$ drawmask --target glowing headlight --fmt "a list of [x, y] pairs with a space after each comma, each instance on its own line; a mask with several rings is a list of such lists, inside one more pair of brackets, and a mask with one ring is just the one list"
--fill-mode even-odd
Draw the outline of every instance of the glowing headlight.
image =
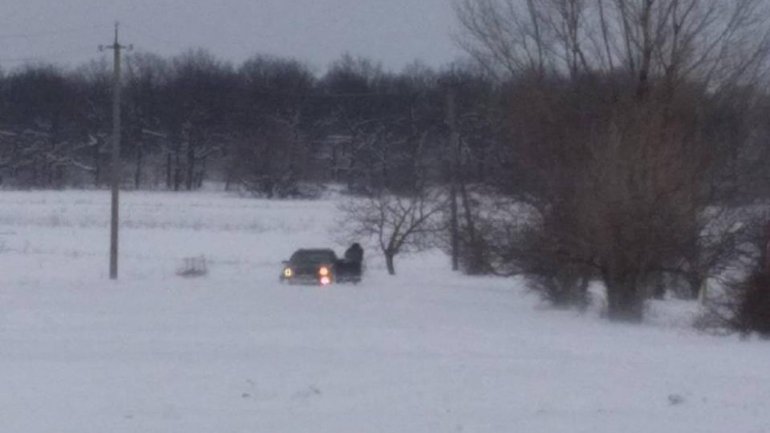
[[322, 277], [327, 277], [330, 275], [330, 271], [328, 267], [322, 266], [319, 270], [319, 275]]
[[325, 286], [331, 284], [331, 279], [327, 276], [320, 278], [320, 283]]
[[291, 278], [293, 275], [293, 270], [290, 268], [285, 268], [283, 272], [284, 277], [287, 278]]

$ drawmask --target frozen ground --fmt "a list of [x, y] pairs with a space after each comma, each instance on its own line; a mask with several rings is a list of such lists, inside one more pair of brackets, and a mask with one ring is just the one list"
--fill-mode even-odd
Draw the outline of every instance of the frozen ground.
[[[609, 325], [590, 312], [584, 315], [548, 310], [513, 280], [459, 278], [447, 271], [447, 259], [440, 254], [428, 253], [399, 261], [400, 276], [388, 278], [378, 260], [369, 260], [369, 274], [362, 285], [325, 288], [280, 286], [277, 281], [280, 263], [295, 247], [333, 245], [333, 202], [268, 202], [215, 194], [124, 194], [120, 282], [107, 280], [107, 192], [0, 192], [0, 197], [0, 430], [14, 433], [195, 432], [496, 432], [715, 432], [770, 433], [770, 343], [698, 335], [686, 327], [692, 305], [657, 305], [648, 323], [637, 326]], [[210, 273], [206, 278], [184, 279], [174, 274], [184, 257], [202, 255], [209, 259]]]

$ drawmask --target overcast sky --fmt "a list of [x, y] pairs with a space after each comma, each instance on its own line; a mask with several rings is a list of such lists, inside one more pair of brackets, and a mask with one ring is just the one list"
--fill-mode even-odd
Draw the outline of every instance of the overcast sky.
[[136, 49], [171, 56], [193, 47], [204, 47], [220, 58], [237, 63], [257, 53], [292, 57], [307, 63], [319, 72], [344, 53], [364, 56], [381, 63], [388, 69], [397, 71], [417, 59], [430, 66], [442, 66], [463, 55], [450, 37], [456, 26], [450, 0], [0, 0], [0, 67], [7, 70], [30, 60], [45, 60], [68, 66], [75, 66], [90, 59], [105, 55], [97, 52], [97, 45], [111, 43], [113, 22], [120, 21], [122, 42], [133, 44]]

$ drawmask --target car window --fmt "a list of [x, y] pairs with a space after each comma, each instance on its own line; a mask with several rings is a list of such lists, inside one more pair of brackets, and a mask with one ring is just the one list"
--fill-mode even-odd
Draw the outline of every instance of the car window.
[[334, 253], [330, 251], [299, 251], [292, 255], [291, 261], [295, 263], [331, 263], [335, 261], [336, 257]]

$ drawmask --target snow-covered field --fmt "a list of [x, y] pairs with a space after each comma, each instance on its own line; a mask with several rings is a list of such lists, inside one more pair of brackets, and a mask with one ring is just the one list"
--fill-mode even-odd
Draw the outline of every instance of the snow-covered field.
[[[0, 196], [0, 431], [18, 433], [195, 432], [399, 432], [715, 432], [770, 432], [770, 343], [699, 335], [687, 327], [692, 305], [659, 304], [647, 324], [632, 326], [607, 324], [593, 312], [583, 314], [549, 310], [514, 280], [453, 276], [443, 254], [432, 252], [398, 260], [399, 276], [387, 277], [380, 260], [369, 254], [369, 274], [361, 285], [324, 288], [279, 285], [280, 262], [296, 247], [334, 245], [334, 201], [269, 202], [221, 194], [123, 193], [120, 281], [108, 280], [108, 192], [15, 192], [1, 191]], [[175, 275], [184, 258], [203, 255], [208, 259], [209, 275], [186, 280]]]

